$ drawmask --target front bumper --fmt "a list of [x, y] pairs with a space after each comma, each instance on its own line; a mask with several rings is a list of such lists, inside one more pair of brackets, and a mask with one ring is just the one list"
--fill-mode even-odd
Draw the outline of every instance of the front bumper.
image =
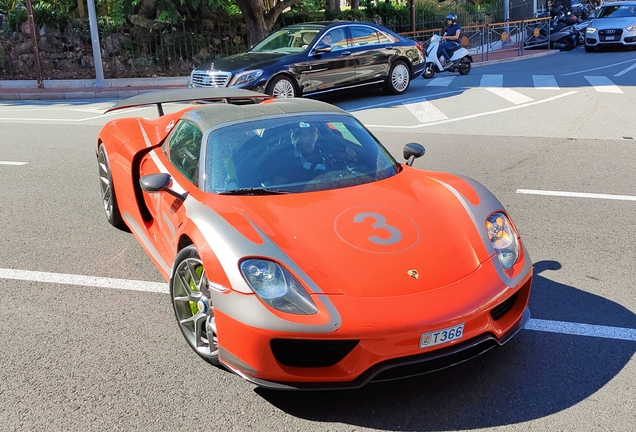
[[[322, 325], [323, 332], [264, 329], [259, 323], [242, 322], [223, 313], [223, 307], [216, 307], [215, 317], [219, 331], [219, 345], [220, 361], [229, 369], [250, 382], [262, 387], [280, 390], [359, 388], [369, 382], [396, 379], [427, 373], [461, 363], [509, 340], [525, 325], [530, 315], [528, 305], [532, 282], [532, 267], [524, 269], [524, 276], [516, 280], [516, 285], [509, 287], [502, 283], [492, 265], [487, 265], [480, 271], [449, 287], [413, 296], [406, 301], [400, 297], [375, 300], [326, 295], [319, 297], [320, 302], [331, 301], [341, 317]], [[421, 334], [452, 327], [464, 323], [463, 338], [431, 347], [419, 348]], [[286, 341], [289, 355], [284, 358], [274, 345], [281, 340]], [[333, 323], [335, 331], [327, 329]], [[293, 348], [297, 347], [298, 355], [294, 354]]]
[[588, 46], [636, 46], [636, 31], [628, 31], [625, 29], [620, 29], [597, 29], [593, 32], [586, 32], [585, 39], [585, 44]]

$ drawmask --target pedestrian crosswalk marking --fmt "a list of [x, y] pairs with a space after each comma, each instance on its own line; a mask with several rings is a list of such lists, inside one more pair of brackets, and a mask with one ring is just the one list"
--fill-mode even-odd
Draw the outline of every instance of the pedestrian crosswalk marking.
[[583, 76], [594, 88], [597, 92], [608, 93], [613, 93], [622, 94], [623, 92], [620, 88], [611, 81], [608, 77], [604, 76]]
[[503, 75], [499, 74], [495, 75], [483, 75], [480, 82], [480, 87], [502, 87], [503, 85]]
[[449, 118], [447, 116], [430, 102], [425, 100], [420, 102], [405, 104], [403, 105], [422, 123], [426, 123], [436, 121], [445, 120]]
[[544, 90], [559, 90], [560, 88], [556, 81], [554, 75], [532, 75], [532, 77], [535, 89]]
[[527, 96], [523, 94], [509, 88], [493, 87], [486, 87], [485, 89], [496, 95], [501, 97], [516, 105], [522, 104], [534, 101], [534, 99]]
[[455, 77], [454, 76], [452, 77], [445, 77], [435, 78], [431, 80], [432, 81], [427, 84], [427, 86], [448, 87]]

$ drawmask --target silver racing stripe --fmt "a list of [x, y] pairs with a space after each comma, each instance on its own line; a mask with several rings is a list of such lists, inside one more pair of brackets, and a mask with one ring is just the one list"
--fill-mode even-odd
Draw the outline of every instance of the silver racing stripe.
[[256, 226], [250, 222], [263, 241], [263, 244], [256, 244], [245, 237], [221, 216], [189, 195], [184, 202], [187, 217], [195, 224], [218, 259], [235, 292], [223, 293], [212, 293], [212, 301], [220, 311], [243, 323], [263, 329], [309, 333], [318, 332], [331, 332], [339, 328], [341, 324], [340, 315], [326, 294], [317, 296], [329, 313], [329, 322], [319, 325], [308, 325], [282, 319], [271, 313], [255, 295], [244, 295], [254, 293], [241, 274], [238, 261], [248, 256], [257, 256], [271, 259], [279, 262], [291, 270], [315, 293], [322, 293], [321, 289], [295, 262]]
[[170, 274], [171, 270], [170, 268], [153, 245], [151, 241], [147, 236], [145, 231], [140, 227], [132, 216], [128, 213], [124, 211], [123, 217], [130, 229], [135, 233], [151, 256], [159, 264], [166, 274]]
[[[501, 203], [485, 186], [473, 179], [465, 176], [457, 175], [457, 177], [465, 181], [474, 189], [478, 196], [480, 201], [479, 205], [475, 206], [468, 202], [464, 196], [452, 186], [437, 179], [432, 179], [446, 188], [455, 196], [465, 209], [473, 222], [490, 256], [496, 253], [488, 236], [485, 227], [485, 221], [494, 211], [505, 210]], [[493, 260], [495, 268], [501, 280], [509, 287], [513, 287], [519, 284], [532, 270], [532, 262], [524, 244], [522, 242], [523, 256], [525, 257], [524, 268], [513, 278], [508, 278], [498, 260]]]

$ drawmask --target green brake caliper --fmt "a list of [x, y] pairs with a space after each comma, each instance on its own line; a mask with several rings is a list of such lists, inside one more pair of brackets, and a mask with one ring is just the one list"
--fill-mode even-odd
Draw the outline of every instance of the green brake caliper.
[[[192, 316], [196, 315], [198, 312], [198, 306], [197, 302], [189, 301], [189, 305], [191, 310]], [[189, 282], [190, 288], [191, 288], [193, 292], [199, 292], [199, 290], [196, 285], [194, 280], [192, 278]], [[198, 266], [195, 271], [196, 274], [200, 281], [201, 276], [203, 272], [203, 266]]]

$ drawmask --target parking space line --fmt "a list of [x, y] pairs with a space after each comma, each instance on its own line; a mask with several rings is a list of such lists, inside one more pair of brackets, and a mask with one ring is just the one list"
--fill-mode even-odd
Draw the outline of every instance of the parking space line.
[[521, 189], [517, 189], [515, 193], [523, 194], [540, 195], [549, 196], [572, 197], [579, 198], [602, 199], [613, 200], [636, 201], [636, 196], [603, 194], [591, 193], [568, 192], [560, 191], [534, 190]]
[[530, 319], [524, 328], [530, 330], [583, 336], [596, 337], [607, 339], [616, 339], [621, 340], [636, 341], [636, 329], [596, 325], [558, 321], [552, 321], [540, 319]]
[[23, 162], [5, 161], [0, 161], [0, 165], [6, 165], [19, 166], [28, 164], [28, 162]]
[[168, 294], [168, 283], [159, 283], [142, 281], [78, 275], [54, 273], [35, 271], [4, 269], [0, 268], [0, 279], [8, 279], [38, 282], [96, 287], [126, 290], [150, 292]]
[[[0, 279], [21, 280], [25, 281], [94, 287], [165, 294], [169, 294], [169, 287], [167, 283], [162, 283], [100, 277], [82, 275], [64, 274], [36, 271], [5, 269], [0, 267]], [[636, 329], [578, 323], [531, 318], [523, 329], [535, 331], [612, 339], [636, 341]]]
[[636, 69], [636, 63], [631, 66], [625, 69], [614, 75], [614, 77], [619, 77], [634, 69]]

